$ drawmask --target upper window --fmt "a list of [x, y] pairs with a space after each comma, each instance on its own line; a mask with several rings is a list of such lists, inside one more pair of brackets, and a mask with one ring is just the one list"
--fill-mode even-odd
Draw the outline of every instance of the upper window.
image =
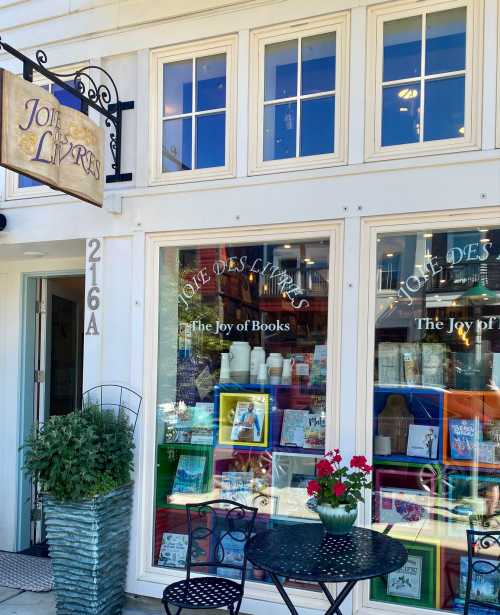
[[375, 45], [377, 53], [373, 55], [370, 78], [374, 84], [372, 100], [368, 89], [367, 120], [367, 148], [369, 157], [388, 157], [437, 151], [478, 148], [480, 110], [478, 102], [480, 87], [475, 82], [480, 76], [476, 67], [478, 54], [477, 14], [481, 7], [481, 2], [431, 0], [425, 3], [412, 1], [400, 4], [397, 10], [386, 6], [373, 8], [368, 49]]
[[234, 41], [233, 37], [206, 42], [202, 45], [177, 47], [173, 49], [152, 52], [155, 66], [153, 87], [156, 91], [156, 107], [153, 113], [155, 140], [153, 181], [181, 181], [232, 175], [233, 169], [233, 132], [232, 105], [233, 77], [232, 73]]
[[[20, 198], [40, 196], [48, 194], [53, 194], [55, 191], [41, 182], [24, 175], [7, 170], [7, 198]], [[79, 110], [81, 109], [81, 103], [80, 99], [70, 93], [60, 86], [56, 84], [49, 82], [41, 75], [35, 72], [34, 77], [34, 83], [42, 87], [48, 91], [58, 100], [60, 104]], [[65, 67], [61, 69], [55, 69], [55, 71], [70, 74], [83, 66], [79, 65], [77, 66]], [[74, 86], [74, 77], [72, 76], [62, 80], [69, 85]]]
[[259, 31], [254, 34], [252, 60], [254, 64], [252, 93], [251, 100], [258, 100], [257, 107], [252, 109], [250, 172], [261, 172], [322, 166], [345, 162], [345, 97], [346, 61], [347, 17], [343, 14], [334, 18], [311, 20], [302, 26], [295, 24]]

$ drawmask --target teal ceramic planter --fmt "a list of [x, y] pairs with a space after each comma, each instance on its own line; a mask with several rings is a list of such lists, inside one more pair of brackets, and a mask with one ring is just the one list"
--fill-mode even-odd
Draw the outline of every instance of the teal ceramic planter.
[[357, 518], [357, 508], [347, 512], [344, 504], [337, 507], [333, 507], [327, 504], [323, 504], [321, 505], [317, 505], [316, 510], [327, 533], [334, 535], [344, 535], [350, 532]]
[[52, 561], [56, 599], [57, 615], [117, 615], [121, 613], [125, 595], [125, 585], [128, 556], [133, 485], [129, 484], [105, 495], [77, 503], [60, 503], [49, 497], [44, 498], [45, 523], [50, 556]]

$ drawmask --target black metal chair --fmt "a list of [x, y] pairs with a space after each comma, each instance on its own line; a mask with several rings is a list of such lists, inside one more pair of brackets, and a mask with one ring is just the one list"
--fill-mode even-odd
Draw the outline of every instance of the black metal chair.
[[[228, 608], [230, 615], [238, 615], [244, 593], [247, 560], [244, 548], [254, 530], [257, 508], [246, 506], [233, 501], [221, 499], [186, 505], [188, 525], [188, 546], [186, 562], [187, 573], [186, 579], [167, 586], [164, 591], [162, 601], [167, 615], [172, 615], [168, 605], [177, 607], [176, 615], [184, 608], [195, 609], [205, 609]], [[235, 571], [238, 580], [217, 576], [202, 576], [190, 577], [193, 568], [201, 568], [209, 571], [224, 569]], [[224, 547], [226, 538], [241, 545], [241, 562], [231, 561]], [[207, 557], [202, 560], [193, 558], [193, 546], [199, 546], [199, 541], [205, 541], [209, 545]]]
[[[464, 615], [468, 615], [470, 605], [491, 609], [500, 612], [500, 591], [493, 602], [483, 600], [479, 600], [480, 596], [471, 596], [473, 580], [474, 575], [480, 575], [483, 579], [491, 574], [500, 574], [500, 531], [467, 529], [467, 554], [468, 562], [466, 588], [464, 604]], [[490, 548], [493, 553], [491, 557], [486, 553]]]

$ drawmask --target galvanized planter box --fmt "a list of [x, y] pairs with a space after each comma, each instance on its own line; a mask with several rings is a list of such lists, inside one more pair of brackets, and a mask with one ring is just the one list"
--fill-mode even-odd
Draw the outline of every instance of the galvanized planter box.
[[49, 497], [44, 500], [45, 523], [50, 555], [52, 562], [58, 615], [113, 615], [122, 613], [128, 556], [133, 485], [129, 484], [108, 494], [78, 503], [60, 503]]

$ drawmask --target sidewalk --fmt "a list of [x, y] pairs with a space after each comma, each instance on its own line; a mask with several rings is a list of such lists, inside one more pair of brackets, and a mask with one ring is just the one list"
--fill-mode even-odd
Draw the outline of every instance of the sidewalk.
[[[12, 589], [0, 587], [0, 615], [56, 615], [55, 602], [55, 596], [53, 592], [42, 593], [22, 592]], [[155, 599], [129, 596], [125, 607], [123, 610], [123, 615], [161, 615], [165, 613], [160, 601]], [[209, 613], [221, 614], [224, 612], [215, 610], [209, 611], [200, 610], [196, 611], [183, 610], [183, 614], [189, 615], [190, 614], [205, 615]]]

